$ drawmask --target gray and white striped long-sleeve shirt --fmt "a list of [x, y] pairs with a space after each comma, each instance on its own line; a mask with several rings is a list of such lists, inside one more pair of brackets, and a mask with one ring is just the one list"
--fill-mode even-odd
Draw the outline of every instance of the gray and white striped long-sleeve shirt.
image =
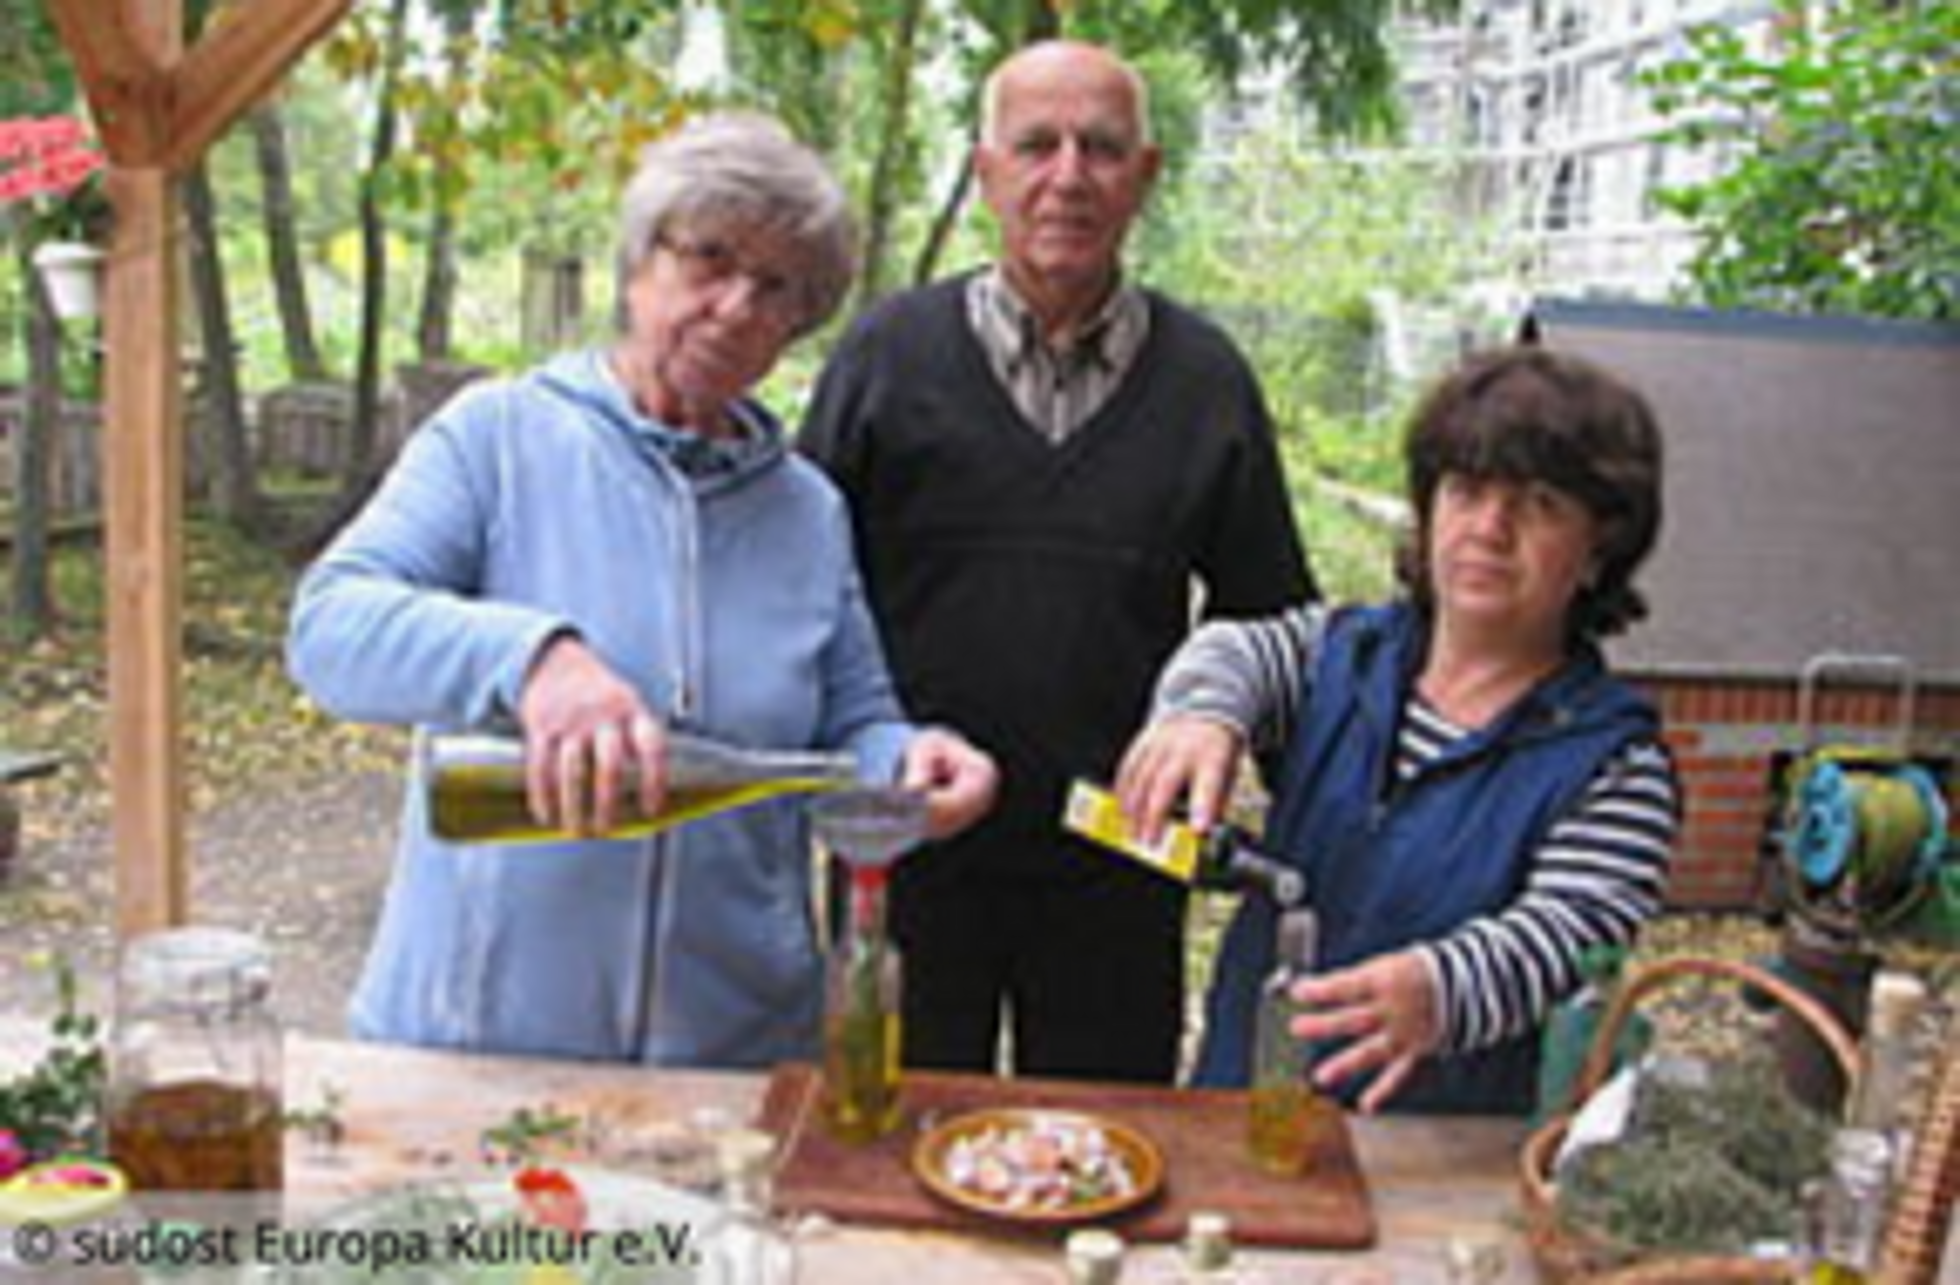
[[[1469, 919], [1446, 937], [1416, 947], [1429, 967], [1443, 1024], [1442, 1051], [1483, 1048], [1542, 1023], [1552, 1004], [1577, 985], [1579, 957], [1591, 946], [1629, 943], [1642, 923], [1658, 912], [1678, 824], [1678, 783], [1671, 760], [1657, 741], [1634, 741], [1604, 764], [1570, 812], [1554, 824], [1532, 856], [1527, 882], [1517, 898], [1496, 913]], [[1210, 622], [1193, 635], [1158, 681], [1153, 718], [1184, 712], [1215, 719], [1238, 729], [1253, 750], [1281, 749], [1288, 741], [1326, 627], [1327, 610], [1316, 604], [1263, 620]], [[1471, 730], [1447, 720], [1412, 691], [1405, 705], [1397, 743], [1396, 773], [1405, 780]]]

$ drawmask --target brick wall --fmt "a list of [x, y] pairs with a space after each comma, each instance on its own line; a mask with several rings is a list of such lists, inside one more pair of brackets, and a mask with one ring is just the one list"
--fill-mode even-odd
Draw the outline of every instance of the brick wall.
[[[1666, 728], [1665, 738], [1677, 757], [1685, 785], [1685, 825], [1670, 884], [1669, 903], [1687, 909], [1744, 908], [1758, 905], [1762, 843], [1775, 755], [1803, 749], [1798, 684], [1794, 679], [1687, 678], [1636, 674], [1630, 679], [1659, 702]], [[1897, 744], [1898, 688], [1833, 681], [1819, 689], [1813, 707], [1813, 744]], [[1960, 760], [1960, 687], [1922, 685], [1916, 696], [1910, 749], [1917, 755]], [[1954, 802], [1960, 771], [1945, 778], [1950, 802]]]

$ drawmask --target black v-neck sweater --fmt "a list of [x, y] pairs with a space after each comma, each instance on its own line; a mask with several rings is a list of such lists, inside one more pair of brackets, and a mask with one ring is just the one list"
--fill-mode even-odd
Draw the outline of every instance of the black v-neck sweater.
[[805, 422], [800, 446], [827, 469], [850, 498], [871, 599], [904, 700], [914, 719], [952, 724], [1002, 760], [1002, 801], [984, 829], [995, 834], [1053, 833], [1070, 777], [1108, 778], [1145, 715], [1156, 673], [1191, 625], [1196, 580], [1210, 615], [1264, 614], [1311, 593], [1264, 403], [1247, 365], [1221, 331], [1195, 314], [1152, 293], [1150, 334], [1130, 373], [1098, 412], [1062, 444], [1052, 444], [1022, 417], [993, 371], [967, 320], [964, 276], [890, 299], [861, 320], [830, 358]]

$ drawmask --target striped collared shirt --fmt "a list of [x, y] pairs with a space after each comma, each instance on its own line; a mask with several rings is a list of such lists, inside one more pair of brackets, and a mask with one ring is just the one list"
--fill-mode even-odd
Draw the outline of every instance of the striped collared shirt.
[[968, 318], [991, 366], [1026, 421], [1054, 445], [1064, 442], [1105, 404], [1131, 369], [1148, 335], [1150, 320], [1148, 304], [1138, 288], [1120, 283], [1098, 311], [1076, 333], [1067, 349], [1057, 350], [1045, 343], [1038, 320], [996, 266], [971, 278], [966, 295]]

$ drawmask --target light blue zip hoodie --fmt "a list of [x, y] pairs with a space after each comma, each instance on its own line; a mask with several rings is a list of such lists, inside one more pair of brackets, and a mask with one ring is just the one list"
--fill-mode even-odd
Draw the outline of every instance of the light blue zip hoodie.
[[[291, 674], [321, 706], [346, 719], [459, 729], [509, 718], [539, 646], [572, 628], [659, 712], [740, 744], [853, 750], [867, 779], [889, 780], [910, 737], [862, 594], [844, 502], [818, 470], [784, 448], [779, 426], [752, 403], [739, 410], [756, 441], [724, 470], [697, 477], [674, 466], [671, 432], [639, 415], [596, 352], [564, 356], [531, 374], [470, 389], [415, 433], [374, 497], [300, 582], [287, 646]], [[380, 925], [350, 1011], [354, 1032], [368, 1038], [456, 1048], [705, 1066], [753, 1066], [814, 1055], [821, 1018], [821, 970], [812, 932], [807, 829], [795, 803], [768, 803], [702, 820], [652, 838], [510, 846], [446, 844], [429, 833], [418, 769], [412, 765], [398, 854]]]

